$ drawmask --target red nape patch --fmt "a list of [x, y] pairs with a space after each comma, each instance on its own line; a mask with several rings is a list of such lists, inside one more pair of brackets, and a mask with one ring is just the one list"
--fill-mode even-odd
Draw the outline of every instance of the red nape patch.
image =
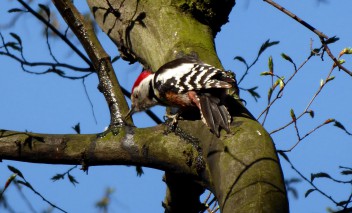
[[138, 77], [135, 82], [132, 88], [132, 94], [133, 92], [135, 88], [135, 87], [139, 86], [139, 85], [143, 79], [144, 79], [150, 75], [151, 73], [152, 75], [152, 71], [148, 70], [144, 70]]

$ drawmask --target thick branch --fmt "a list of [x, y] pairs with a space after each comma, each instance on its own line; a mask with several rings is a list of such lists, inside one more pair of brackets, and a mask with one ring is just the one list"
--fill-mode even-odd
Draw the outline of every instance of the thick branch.
[[[231, 112], [234, 118], [231, 134], [220, 133], [223, 137], [219, 139], [211, 133], [207, 127], [199, 121], [193, 122], [179, 122], [176, 134], [195, 144], [203, 159], [198, 158], [196, 162], [198, 170], [201, 171], [203, 182], [209, 183], [206, 187], [210, 189], [218, 199], [222, 213], [237, 212], [288, 212], [288, 204], [280, 166], [272, 141], [269, 135], [258, 122], [254, 121], [242, 105], [235, 101], [234, 105], [230, 106]], [[191, 14], [179, 7], [182, 3], [188, 2], [190, 5], [199, 1], [166, 1], [158, 0], [152, 2], [143, 0], [137, 1], [110, 1], [88, 0], [89, 5], [98, 23], [101, 27], [117, 45], [122, 55], [130, 61], [138, 60], [145, 66], [157, 70], [160, 66], [177, 57], [179, 53], [188, 54], [196, 53], [201, 60], [217, 67], [221, 67], [214, 45], [214, 29], [209, 25], [202, 23]], [[173, 208], [167, 210], [172, 212], [187, 206], [187, 201], [182, 198], [185, 192], [176, 190], [183, 182], [168, 182], [169, 191], [165, 200], [169, 203], [177, 202], [179, 207], [167, 206]], [[198, 193], [191, 194], [196, 207], [199, 203], [197, 199]], [[198, 187], [194, 184], [194, 188]]]
[[173, 173], [166, 172], [164, 176], [164, 180], [168, 186], [165, 199], [163, 203], [163, 207], [165, 208], [165, 213], [169, 213], [192, 212], [201, 212], [205, 210], [205, 205], [201, 204], [199, 199], [200, 195], [204, 193], [204, 188], [200, 185], [195, 183], [192, 179], [186, 176], [182, 175], [177, 175]]
[[[118, 47], [122, 57], [132, 62], [139, 61], [146, 67], [150, 68], [155, 71], [165, 63], [174, 59], [180, 54], [187, 54], [196, 53], [204, 61], [218, 67], [222, 67], [216, 55], [213, 38], [215, 34], [212, 28], [205, 24], [201, 24], [189, 14], [179, 7], [185, 5], [188, 1], [165, 1], [157, 0], [152, 2], [148, 1], [111, 1], [87, 0], [93, 14], [97, 22], [116, 44]], [[218, 1], [218, 5], [222, 2], [227, 2], [231, 8], [234, 4], [234, 1]], [[192, 2], [187, 3], [192, 6]], [[227, 8], [226, 12], [231, 12]]]
[[97, 70], [98, 75], [99, 79], [99, 87], [104, 95], [110, 109], [111, 121], [110, 121], [112, 125], [124, 125], [123, 115], [127, 114], [128, 110], [128, 106], [121, 89], [112, 66], [110, 57], [105, 51], [102, 47], [90, 23], [84, 19], [84, 18], [78, 11], [70, 0], [53, 0], [56, 7], [71, 29], [75, 34], [85, 49], [89, 57], [93, 63], [94, 69]]
[[141, 165], [167, 171], [189, 175], [195, 178], [199, 178], [197, 165], [194, 163], [199, 156], [197, 151], [194, 146], [181, 138], [173, 134], [163, 135], [165, 126], [157, 126], [152, 128], [140, 129], [128, 127], [122, 128], [118, 136], [114, 136], [110, 133], [101, 138], [97, 134], [83, 135], [63, 135], [41, 134], [3, 130], [0, 131], [0, 159], [15, 160], [29, 162], [55, 164], [70, 164], [74, 165], [81, 164], [84, 166], [107, 165]]

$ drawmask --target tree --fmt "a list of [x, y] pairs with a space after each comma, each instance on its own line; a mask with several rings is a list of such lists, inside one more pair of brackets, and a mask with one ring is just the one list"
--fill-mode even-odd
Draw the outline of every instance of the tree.
[[[165, 180], [168, 186], [168, 191], [164, 203], [165, 208], [171, 212], [198, 211], [203, 207], [199, 202], [199, 196], [205, 188], [210, 189], [218, 199], [222, 212], [243, 211], [267, 209], [271, 212], [287, 211], [288, 206], [279, 163], [269, 134], [252, 117], [239, 101], [235, 102], [237, 110], [232, 113], [234, 117], [232, 131], [234, 135], [223, 137], [220, 141], [209, 133], [199, 121], [181, 121], [174, 132], [170, 130], [164, 135], [166, 127], [161, 125], [147, 129], [137, 129], [123, 123], [121, 116], [127, 112], [127, 107], [112, 68], [110, 59], [100, 46], [90, 26], [77, 12], [69, 1], [53, 1], [61, 14], [80, 40], [89, 56], [89, 68], [96, 70], [100, 80], [99, 89], [103, 92], [110, 110], [111, 122], [109, 131], [99, 135], [50, 135], [7, 131], [3, 131], [2, 143], [5, 144], [1, 154], [3, 159], [25, 160], [31, 162], [82, 164], [84, 169], [96, 165], [122, 164], [153, 167], [166, 171]], [[132, 62], [137, 61], [155, 70], [163, 64], [176, 57], [177, 53], [188, 54], [195, 52], [203, 61], [221, 67], [213, 43], [214, 36], [226, 20], [233, 2], [217, 2], [209, 5], [175, 2], [171, 6], [164, 2], [157, 4], [148, 4], [142, 1], [130, 2], [120, 2], [88, 1], [92, 12], [99, 25], [112, 38], [119, 48], [122, 57]], [[262, 47], [262, 51], [276, 43], [268, 41]], [[227, 14], [219, 13], [220, 8], [228, 8]], [[60, 74], [60, 69], [54, 67], [49, 71]], [[14, 34], [14, 38], [21, 45], [20, 39]], [[56, 156], [47, 150], [55, 150]], [[296, 119], [292, 110], [292, 120]], [[157, 19], [161, 14], [164, 19]], [[217, 4], [224, 4], [217, 8]], [[190, 190], [195, 194], [189, 194]]]

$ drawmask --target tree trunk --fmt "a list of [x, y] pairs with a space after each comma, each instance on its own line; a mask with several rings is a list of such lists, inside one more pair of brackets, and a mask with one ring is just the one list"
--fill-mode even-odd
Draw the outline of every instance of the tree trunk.
[[[204, 188], [210, 189], [218, 199], [221, 211], [225, 213], [234, 212], [288, 212], [288, 203], [282, 174], [279, 161], [272, 141], [269, 135], [265, 130], [240, 103], [235, 103], [236, 108], [232, 110], [233, 120], [230, 134], [222, 133], [220, 140], [209, 132], [202, 122], [190, 121], [180, 121], [176, 133], [173, 133], [194, 146], [197, 151], [197, 157], [192, 156], [193, 162], [184, 162], [196, 166], [197, 172]], [[116, 44], [123, 58], [131, 62], [139, 61], [146, 67], [155, 71], [165, 63], [174, 59], [179, 55], [196, 54], [202, 61], [220, 68], [221, 64], [217, 56], [214, 45], [214, 38], [222, 24], [226, 23], [228, 15], [235, 3], [233, 0], [209, 1], [174, 0], [134, 1], [117, 0], [113, 1], [88, 0], [88, 3], [97, 22]], [[169, 191], [165, 200], [165, 205], [171, 208], [170, 212], [181, 212], [182, 206], [187, 207], [188, 203], [180, 198], [185, 195], [185, 190], [177, 190], [177, 186], [188, 185], [190, 181], [185, 177], [180, 180], [187, 179], [187, 184], [176, 180], [166, 173], [166, 180]], [[178, 209], [172, 207], [169, 203], [178, 203]], [[199, 202], [192, 211], [188, 212], [197, 212]], [[195, 189], [199, 186], [196, 182], [194, 187], [189, 187]], [[193, 196], [199, 196], [199, 193], [193, 193]], [[177, 172], [182, 175], [182, 170]]]

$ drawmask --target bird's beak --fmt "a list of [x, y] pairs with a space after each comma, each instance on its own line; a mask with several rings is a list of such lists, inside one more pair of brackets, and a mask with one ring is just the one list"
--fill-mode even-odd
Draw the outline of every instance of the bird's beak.
[[133, 116], [131, 115], [135, 112], [135, 108], [132, 104], [131, 108], [125, 117], [125, 121], [126, 120], [130, 117]]

